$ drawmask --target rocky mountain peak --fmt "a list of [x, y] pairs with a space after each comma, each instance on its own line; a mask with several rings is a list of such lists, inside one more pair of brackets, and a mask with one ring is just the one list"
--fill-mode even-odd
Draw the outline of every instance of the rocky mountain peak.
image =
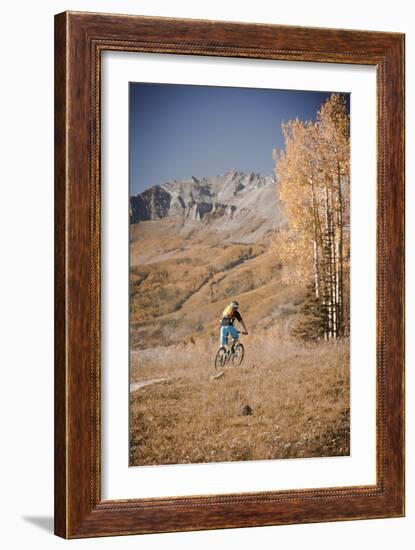
[[246, 173], [235, 170], [229, 170], [223, 174], [212, 177], [192, 177], [182, 181], [173, 180], [160, 185], [156, 185], [135, 196], [130, 197], [130, 224], [170, 217], [181, 219], [184, 224], [202, 221], [206, 224], [213, 224], [224, 228], [228, 226], [234, 228], [248, 222], [255, 224], [255, 220], [262, 220], [264, 228], [274, 228], [282, 223], [283, 219], [276, 188], [275, 177], [252, 172]]

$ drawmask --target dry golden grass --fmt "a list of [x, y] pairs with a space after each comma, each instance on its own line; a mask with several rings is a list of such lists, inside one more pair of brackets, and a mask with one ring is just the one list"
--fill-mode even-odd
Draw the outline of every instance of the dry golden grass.
[[[224, 241], [224, 234], [215, 234], [209, 226], [200, 225], [183, 233], [176, 219], [167, 219], [132, 225], [130, 251], [131, 261], [130, 284], [131, 369], [130, 380], [132, 384], [167, 378], [167, 381], [142, 386], [131, 392], [130, 423], [130, 465], [144, 465], [345, 455], [349, 454], [349, 344], [347, 340], [335, 343], [305, 344], [294, 340], [289, 336], [305, 291], [299, 282], [284, 278], [279, 251], [279, 234], [273, 233], [251, 245]], [[230, 299], [237, 299], [250, 333], [244, 340], [246, 355], [241, 367], [226, 367], [221, 378], [212, 381], [214, 356], [218, 347], [218, 323], [221, 312]], [[252, 414], [244, 417], [242, 410], [245, 405], [251, 406]]]
[[[170, 236], [165, 235], [168, 220], [160, 220], [158, 225], [154, 222], [147, 222], [133, 226], [132, 235], [137, 239], [131, 243], [131, 258], [139, 256], [144, 260], [138, 265], [132, 264], [130, 274], [130, 322], [132, 347], [144, 349], [159, 345], [166, 346], [189, 342], [191, 338], [197, 341], [206, 341], [212, 335], [216, 336], [218, 319], [225, 305], [233, 298], [240, 302], [242, 315], [249, 326], [268, 326], [277, 319], [296, 312], [302, 297], [302, 291], [299, 286], [282, 280], [282, 268], [278, 253], [269, 245], [277, 239], [275, 234], [253, 245], [205, 241], [200, 235], [190, 243], [172, 231]], [[155, 243], [154, 235], [160, 239]]]
[[[131, 382], [141, 382], [161, 378], [169, 378], [166, 382], [145, 386], [131, 393], [130, 422], [130, 465], [167, 464], [345, 455], [349, 455], [349, 341], [314, 344], [300, 344], [289, 337], [290, 320], [276, 322], [273, 327], [244, 337], [246, 353], [243, 364], [239, 367], [225, 367], [223, 377], [212, 381], [214, 373], [213, 360], [218, 344], [217, 338], [201, 340], [194, 345], [190, 343], [131, 352]], [[240, 413], [245, 405], [251, 406], [252, 415], [244, 416]]]

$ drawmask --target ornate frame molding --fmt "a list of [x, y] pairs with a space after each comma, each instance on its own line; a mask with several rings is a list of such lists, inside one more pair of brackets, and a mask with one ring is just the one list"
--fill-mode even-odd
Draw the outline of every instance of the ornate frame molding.
[[[55, 533], [66, 538], [186, 530], [402, 516], [404, 511], [404, 320], [404, 35], [397, 34], [220, 22], [65, 12], [55, 17], [55, 320]], [[377, 484], [370, 486], [222, 495], [105, 501], [101, 500], [101, 477], [100, 307], [100, 95], [101, 52], [107, 50], [133, 51], [376, 65], [377, 71], [378, 178], [377, 215]]]

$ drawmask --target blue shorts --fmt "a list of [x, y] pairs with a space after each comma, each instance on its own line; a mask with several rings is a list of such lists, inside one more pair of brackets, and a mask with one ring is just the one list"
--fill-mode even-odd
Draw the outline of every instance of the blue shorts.
[[232, 325], [228, 325], [230, 326], [224, 326], [220, 327], [220, 345], [223, 346], [227, 345], [228, 339], [228, 335], [229, 335], [235, 340], [239, 339], [239, 335], [237, 329]]

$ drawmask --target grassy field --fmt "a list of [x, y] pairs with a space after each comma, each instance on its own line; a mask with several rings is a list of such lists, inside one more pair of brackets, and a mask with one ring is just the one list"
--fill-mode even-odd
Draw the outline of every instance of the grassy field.
[[202, 343], [217, 335], [217, 323], [223, 309], [231, 299], [238, 299], [241, 305], [241, 311], [249, 325], [268, 326], [281, 318], [295, 313], [303, 298], [303, 290], [290, 281], [283, 280], [281, 263], [278, 252], [278, 237], [276, 233], [268, 235], [255, 244], [225, 243], [205, 228], [205, 232], [199, 229], [194, 237], [191, 232], [178, 237], [177, 220], [163, 219], [156, 222], [146, 222], [132, 226], [130, 250], [131, 265], [130, 274], [130, 328], [132, 349], [142, 349], [186, 343], [192, 339]]
[[[130, 465], [147, 465], [345, 455], [349, 454], [349, 341], [345, 340], [331, 343], [308, 344], [294, 339], [292, 329], [298, 319], [305, 292], [304, 283], [293, 278], [294, 266], [282, 261], [280, 251], [282, 244], [279, 231], [266, 232], [252, 243], [245, 240], [256, 229], [249, 224], [258, 221], [255, 216], [244, 228], [245, 234], [228, 236], [208, 222], [181, 225], [180, 219], [168, 218], [131, 225], [130, 238], [130, 366]], [[246, 353], [242, 367], [225, 367], [223, 377], [214, 380], [214, 357], [218, 347], [219, 320], [223, 308], [232, 299], [237, 299], [250, 334], [243, 337]], [[252, 415], [241, 414], [246, 404], [252, 409]]]
[[[301, 345], [290, 337], [290, 319], [278, 320], [271, 328], [254, 331], [243, 339], [246, 350], [244, 362], [240, 367], [225, 367], [223, 376], [215, 380], [213, 362], [218, 343], [217, 336], [171, 345], [132, 350], [130, 381], [134, 389], [134, 383], [148, 383], [131, 392], [130, 425], [130, 465], [168, 464], [349, 455], [349, 341]], [[247, 404], [253, 413], [246, 416], [241, 413]]]

